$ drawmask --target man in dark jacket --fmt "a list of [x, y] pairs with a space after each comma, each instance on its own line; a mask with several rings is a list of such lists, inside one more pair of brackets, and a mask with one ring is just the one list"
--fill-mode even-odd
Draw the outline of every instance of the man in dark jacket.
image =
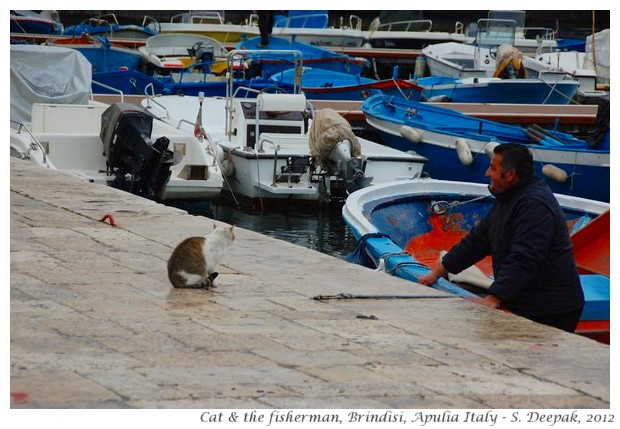
[[486, 174], [490, 181], [489, 189], [496, 198], [496, 202], [487, 216], [444, 256], [441, 263], [430, 272], [419, 279], [419, 283], [430, 286], [447, 273], [458, 273], [488, 256], [492, 256], [494, 280], [489, 289], [490, 294], [476, 301], [484, 305], [496, 308], [501, 307], [525, 318], [573, 333], [581, 316], [584, 298], [572, 250], [572, 245], [563, 213], [554, 195], [545, 183], [534, 174], [532, 156], [526, 146], [515, 144], [499, 144], [494, 150], [494, 154]]

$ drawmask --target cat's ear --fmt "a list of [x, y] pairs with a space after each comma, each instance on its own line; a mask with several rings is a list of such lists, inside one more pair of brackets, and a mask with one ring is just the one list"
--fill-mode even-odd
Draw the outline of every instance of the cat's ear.
[[217, 227], [215, 223], [213, 225], [213, 229], [214, 231]]

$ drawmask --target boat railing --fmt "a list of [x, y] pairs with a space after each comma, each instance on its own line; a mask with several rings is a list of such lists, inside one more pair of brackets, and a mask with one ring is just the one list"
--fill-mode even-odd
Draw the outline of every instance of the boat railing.
[[172, 16], [170, 20], [171, 23], [198, 24], [215, 24], [222, 25], [225, 23], [223, 14], [218, 11], [191, 11], [189, 12], [183, 13]]
[[47, 152], [43, 145], [39, 142], [36, 138], [24, 124], [10, 119], [10, 122], [17, 125], [16, 133], [21, 134], [24, 129], [32, 140], [28, 149], [24, 152], [19, 152], [19, 158], [23, 160], [28, 160], [32, 151], [40, 150], [42, 154], [42, 159], [44, 164], [48, 164], [47, 157]]
[[274, 160], [273, 169], [272, 182], [271, 186], [277, 187], [277, 169], [278, 155], [279, 145], [272, 141], [271, 139], [265, 137], [260, 140], [260, 146], [257, 153], [264, 153], [263, 144], [267, 143], [272, 145], [274, 149]]
[[148, 15], [144, 15], [142, 22], [142, 27], [149, 28], [150, 28], [158, 33], [162, 32], [161, 31], [161, 26], [158, 20]]
[[362, 20], [359, 16], [355, 15], [349, 15], [349, 19], [348, 28], [344, 22], [344, 19], [341, 15], [340, 20], [340, 28], [344, 29], [345, 28], [353, 29], [354, 30], [361, 31], [362, 29]]
[[107, 14], [92, 17], [88, 19], [88, 25], [95, 27], [103, 27], [113, 25], [120, 25], [114, 13]]
[[[112, 92], [119, 94], [121, 98], [121, 102], [124, 102], [124, 92], [118, 89], [102, 83], [94, 80], [92, 80], [92, 84], [102, 87]], [[138, 88], [135, 85], [135, 79], [134, 82], [134, 87]], [[92, 97], [92, 91], [91, 93], [91, 99]], [[130, 82], [131, 84], [131, 79]]]
[[528, 39], [553, 40], [555, 40], [556, 33], [553, 29], [546, 27], [525, 27], [517, 29], [517, 37]]
[[377, 26], [375, 31], [394, 31], [417, 32], [430, 32], [432, 28], [432, 21], [428, 19], [423, 20], [413, 20], [397, 21], [388, 23], [380, 24]]
[[235, 74], [235, 65], [240, 63], [242, 64], [247, 60], [255, 60], [264, 56], [269, 57], [269, 56], [276, 57], [289, 56], [293, 58], [294, 67], [296, 72], [293, 90], [294, 94], [298, 94], [301, 90], [301, 79], [303, 67], [303, 55], [301, 51], [297, 50], [241, 50], [233, 49], [228, 54], [226, 96], [226, 105], [225, 103], [226, 117], [225, 128], [227, 137], [231, 139], [233, 132], [232, 128], [233, 102], [236, 92], [234, 88]]
[[[146, 85], [144, 89], [144, 93], [146, 97], [147, 104], [146, 108], [149, 109], [151, 108], [150, 103], [156, 104], [158, 106], [165, 112], [165, 117], [168, 121], [170, 119], [170, 115], [168, 109], [162, 104], [158, 102], [155, 98], [156, 94], [155, 93], [154, 87], [152, 83], [150, 83]], [[151, 90], [151, 94], [148, 93], [149, 89]]]
[[457, 21], [455, 24], [455, 28], [454, 33], [457, 34], [464, 34], [465, 32], [465, 25], [463, 22]]

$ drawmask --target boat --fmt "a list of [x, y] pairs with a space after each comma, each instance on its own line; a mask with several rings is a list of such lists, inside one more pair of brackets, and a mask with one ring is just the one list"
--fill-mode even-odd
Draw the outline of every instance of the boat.
[[145, 15], [141, 25], [131, 24], [120, 24], [114, 13], [107, 13], [90, 18], [78, 24], [67, 27], [62, 34], [68, 36], [79, 37], [84, 35], [93, 36], [103, 36], [107, 38], [116, 40], [120, 39], [141, 40], [145, 40], [159, 32], [147, 26], [152, 22], [157, 22], [153, 17]]
[[[266, 77], [293, 68], [294, 64], [286, 52], [299, 51], [303, 54], [303, 64], [311, 68], [327, 70], [355, 75], [360, 75], [370, 67], [370, 62], [366, 59], [359, 57], [353, 57], [328, 49], [306, 43], [273, 36], [269, 36], [268, 50], [269, 54], [265, 55], [265, 48], [260, 48], [261, 37], [256, 37], [239, 42], [236, 46], [236, 50], [243, 50], [252, 51], [252, 53], [246, 53], [246, 57], [250, 59], [254, 58], [256, 73]], [[277, 51], [286, 51], [278, 56]]]
[[544, 104], [563, 105], [570, 104], [580, 87], [580, 83], [573, 80], [563, 79], [552, 82], [539, 79], [504, 79], [497, 77], [475, 77], [459, 78], [443, 76], [430, 76], [414, 80], [422, 89], [421, 101], [439, 101], [461, 103], [491, 103], [514, 104]]
[[[151, 94], [180, 94], [197, 96], [201, 93], [208, 97], [215, 96], [224, 96], [226, 92], [226, 76], [228, 51], [221, 43], [212, 38], [194, 34], [158, 34], [147, 39], [146, 44], [130, 52], [140, 60], [134, 66], [113, 68], [106, 70], [94, 70], [93, 75], [93, 92], [106, 94], [119, 93], [140, 95]], [[247, 59], [240, 58], [233, 68], [235, 87], [242, 87], [260, 90], [276, 86], [273, 81], [261, 76], [249, 76]]]
[[[421, 178], [381, 184], [354, 192], [347, 199], [342, 210], [343, 217], [358, 241], [358, 249], [349, 256], [350, 261], [414, 282], [436, 265], [443, 251], [447, 251], [463, 237], [490, 209], [494, 200], [485, 184]], [[586, 301], [581, 320], [578, 325], [577, 333], [609, 344], [610, 322], [610, 277], [601, 273], [580, 271], [580, 277]], [[432, 288], [467, 298], [472, 298], [484, 295], [491, 282], [492, 268], [490, 258], [485, 258], [474, 267], [456, 275], [449, 275], [447, 279], [441, 278]], [[609, 210], [609, 203], [556, 194], [565, 216], [568, 227], [573, 237], [588, 228], [588, 224], [596, 225], [595, 219]], [[609, 246], [598, 248], [597, 252], [609, 255]], [[381, 289], [381, 295], [390, 295], [387, 291]]]
[[493, 147], [499, 144], [510, 142], [526, 144], [532, 152], [537, 173], [542, 177], [554, 192], [602, 201], [610, 201], [610, 146], [607, 128], [607, 138], [591, 142], [575, 138], [571, 134], [535, 125], [521, 127], [467, 116], [456, 111], [399, 97], [385, 97], [381, 95], [374, 95], [363, 101], [362, 110], [369, 125], [378, 132], [385, 144], [402, 151], [413, 150], [429, 159], [424, 171], [432, 177], [438, 179], [486, 183], [485, 173], [490, 159], [485, 154], [492, 154]]
[[420, 50], [425, 47], [434, 44], [448, 42], [465, 43], [469, 42], [471, 38], [467, 37], [464, 32], [464, 24], [461, 22], [455, 22], [455, 28], [453, 32], [441, 31], [433, 31], [433, 21], [429, 19], [419, 19], [405, 20], [382, 23], [378, 16], [370, 25], [368, 30], [364, 32], [365, 34], [365, 41], [364, 46], [375, 48], [394, 49]]
[[225, 21], [225, 12], [222, 10], [190, 10], [190, 11], [177, 14], [171, 17], [170, 21], [166, 23], [154, 22], [149, 22], [148, 27], [162, 34], [171, 33], [184, 33], [201, 35], [213, 38], [224, 44], [235, 44], [249, 37], [259, 36], [260, 32], [257, 23], [257, 15], [252, 21], [239, 24], [235, 24]]
[[58, 12], [53, 10], [43, 11], [39, 13], [29, 10], [10, 10], [10, 32], [16, 34], [57, 35], [62, 34], [64, 27], [59, 18]]
[[575, 81], [579, 82], [579, 86], [576, 101], [581, 104], [586, 103], [596, 104], [597, 99], [609, 93], [610, 77], [610, 30], [607, 29], [586, 37], [585, 51], [559, 51], [539, 53], [532, 57], [523, 59], [527, 76], [536, 76], [542, 73], [550, 73], [565, 74]]
[[548, 78], [542, 73], [535, 75], [526, 75], [524, 64], [524, 54], [516, 45], [516, 36], [517, 28], [514, 20], [486, 19], [480, 19], [476, 25], [477, 32], [474, 40], [470, 43], [449, 42], [433, 44], [423, 48], [422, 53], [431, 76], [443, 76], [463, 78], [501, 77], [506, 78], [517, 78], [534, 77], [544, 80], [556, 81], [564, 76], [556, 76], [552, 74]]
[[[500, 20], [513, 21], [515, 30], [515, 39], [513, 43], [514, 47], [527, 56], [542, 52], [552, 52], [558, 50], [558, 42], [556, 38], [557, 31], [547, 27], [527, 27], [525, 21], [526, 11], [518, 10], [489, 10], [486, 20], [489, 21]], [[465, 31], [471, 38], [471, 42], [474, 42], [477, 28], [481, 21], [479, 20], [477, 25], [472, 25]]]
[[[397, 78], [378, 80], [357, 75], [307, 67], [302, 67], [301, 88], [308, 99], [317, 100], [363, 100], [372, 95], [379, 93], [402, 96], [411, 99], [419, 99], [422, 88], [411, 81]], [[279, 87], [284, 89], [291, 88], [297, 76], [294, 69], [290, 69], [271, 75], [270, 79]]]
[[137, 48], [142, 57], [141, 70], [148, 74], [153, 75], [165, 76], [189, 67], [202, 70], [206, 68], [206, 72], [215, 75], [221, 75], [227, 69], [227, 49], [218, 41], [210, 37], [194, 34], [169, 34], [159, 34], [149, 37], [144, 46]]
[[[364, 35], [361, 18], [351, 13], [346, 20], [343, 16], [335, 23], [339, 26], [329, 26], [329, 15], [327, 10], [289, 10], [287, 16], [275, 15], [272, 33], [276, 37], [323, 47], [334, 48], [354, 48], [362, 46], [364, 39]], [[250, 18], [257, 19], [254, 15]]]
[[[43, 167], [52, 168], [82, 177], [91, 182], [115, 187], [141, 196], [159, 201], [182, 199], [215, 199], [221, 193], [223, 178], [215, 157], [217, 147], [206, 145], [191, 133], [169, 123], [156, 119], [144, 109], [132, 104], [122, 102], [109, 105], [91, 100], [91, 66], [87, 59], [74, 49], [53, 46], [21, 45], [11, 47], [11, 128], [10, 137], [11, 155]], [[46, 63], [45, 69], [35, 66]]]
[[[141, 105], [157, 117], [168, 118], [173, 123], [180, 121], [189, 129], [196, 117], [203, 118], [199, 128], [205, 139], [221, 148], [224, 156], [222, 163], [225, 179], [224, 190], [239, 204], [258, 210], [270, 205], [291, 204], [325, 205], [340, 201], [354, 189], [421, 174], [425, 159], [416, 154], [402, 152], [368, 140], [356, 137], [345, 120], [329, 108], [315, 112], [298, 86], [290, 93], [271, 93], [260, 91], [252, 98], [238, 95], [242, 89], [234, 89], [229, 78], [226, 97], [161, 96], [144, 99]], [[229, 52], [229, 69], [238, 56], [246, 55], [248, 50]], [[290, 51], [296, 67], [301, 67], [301, 51]]]
[[[140, 53], [135, 50], [112, 42], [104, 36], [93, 36], [85, 34], [77, 37], [50, 39], [45, 42], [46, 45], [64, 47], [74, 49], [80, 52], [92, 64], [92, 71], [94, 74], [108, 72], [137, 69], [142, 59]], [[98, 90], [94, 88], [95, 93]]]

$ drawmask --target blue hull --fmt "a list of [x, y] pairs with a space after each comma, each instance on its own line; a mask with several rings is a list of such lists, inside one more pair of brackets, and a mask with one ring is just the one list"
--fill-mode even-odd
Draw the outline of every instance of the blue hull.
[[[373, 96], [363, 103], [362, 108], [372, 126], [374, 120], [385, 121], [393, 127], [388, 129], [375, 127], [383, 140], [388, 146], [404, 151], [413, 150], [429, 160], [423, 169], [432, 177], [437, 179], [488, 183], [485, 173], [490, 161], [484, 153], [484, 146], [493, 143], [515, 142], [528, 145], [533, 153], [536, 172], [544, 179], [553, 192], [606, 202], [610, 202], [610, 165], [609, 150], [604, 148], [600, 150], [590, 148], [589, 143], [576, 139], [568, 134], [556, 132], [552, 133], [559, 144], [535, 143], [527, 134], [523, 128], [474, 118], [446, 109], [438, 108], [407, 100], [391, 99], [384, 104], [385, 97]], [[454, 145], [458, 138], [466, 139], [472, 147], [473, 162], [470, 166], [460, 162]], [[545, 176], [541, 171], [545, 164], [551, 164], [564, 170], [568, 175], [568, 179], [562, 183]], [[398, 130], [403, 125], [421, 130], [423, 139], [416, 144], [401, 136]]]
[[575, 95], [579, 86], [577, 81], [568, 81], [553, 83], [535, 79], [525, 79], [494, 81], [486, 83], [460, 83], [459, 79], [443, 77], [420, 78], [417, 83], [424, 88], [423, 97], [428, 100], [434, 97], [446, 97], [450, 102], [465, 103], [496, 103], [519, 104], [569, 104]]
[[[369, 65], [368, 60], [362, 60], [315, 46], [308, 44], [270, 36], [268, 48], [262, 49], [275, 50], [297, 50], [301, 52], [303, 56], [303, 65], [315, 68], [356, 75], [361, 74]], [[283, 72], [294, 67], [290, 53], [285, 55], [280, 58], [276, 57], [273, 53], [263, 55], [257, 54], [249, 54], [250, 57], [254, 57], [256, 62], [260, 62], [262, 69], [262, 76], [268, 77], [274, 74]], [[260, 36], [237, 43], [236, 49], [256, 50], [260, 50]]]
[[[226, 96], [226, 82], [203, 82], [175, 83], [168, 77], [156, 78], [147, 74], [133, 70], [126, 71], [118, 71], [98, 73], [93, 73], [93, 92], [103, 94], [115, 94], [119, 91], [114, 91], [97, 84], [97, 82], [116, 89], [128, 95], [144, 95], [147, 88], [149, 93], [168, 95], [173, 94], [181, 94], [191, 96], [198, 96], [201, 91], [207, 97]], [[248, 87], [258, 91], [276, 86], [272, 81], [261, 79], [235, 81], [233, 88]], [[249, 91], [245, 92], [241, 91], [237, 94], [241, 97], [252, 98], [256, 97], [256, 92]]]
[[[431, 191], [421, 187], [415, 182], [395, 182], [355, 192], [348, 198], [342, 216], [358, 240], [358, 250], [349, 260], [374, 268], [382, 258], [386, 272], [401, 278], [415, 282], [430, 269], [417, 255], [424, 255], [430, 249], [435, 256], [435, 261], [440, 250], [449, 250], [450, 246], [442, 247], [443, 237], [460, 231], [465, 235], [491, 208], [494, 200], [489, 194], [471, 193], [457, 188], [458, 184], [447, 183], [442, 186], [443, 192]], [[581, 321], [608, 321], [610, 316], [610, 279], [606, 276], [595, 274], [580, 275], [586, 302], [582, 315]], [[586, 205], [583, 201], [576, 202], [566, 199], [559, 199], [570, 231], [575, 233], [594, 219], [609, 206], [602, 203], [593, 203], [597, 208], [585, 209]], [[483, 290], [463, 288], [444, 279], [440, 279], [433, 288], [465, 297], [474, 297]], [[439, 201], [448, 204], [457, 201], [466, 203], [453, 206], [444, 214], [436, 214], [432, 204]], [[426, 236], [433, 238], [417, 242], [412, 239]], [[354, 256], [369, 255], [370, 261]], [[488, 195], [483, 199], [470, 201], [482, 195]]]

